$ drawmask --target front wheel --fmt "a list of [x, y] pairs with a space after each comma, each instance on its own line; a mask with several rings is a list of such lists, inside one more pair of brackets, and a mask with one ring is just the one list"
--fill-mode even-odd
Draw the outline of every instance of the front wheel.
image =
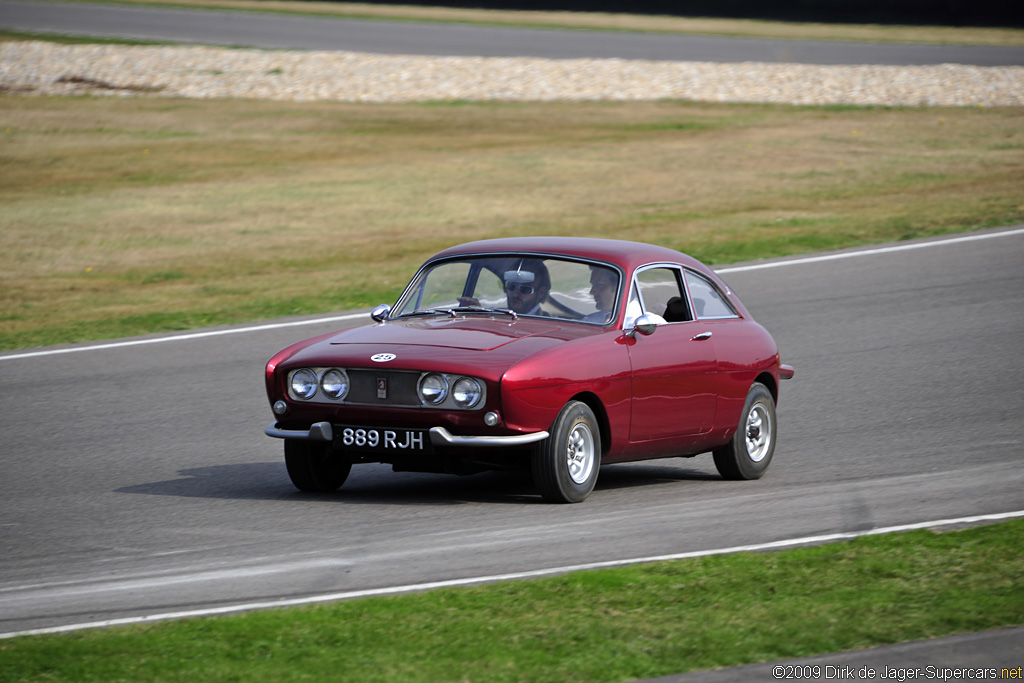
[[575, 503], [584, 501], [595, 486], [600, 465], [601, 451], [601, 440], [599, 426], [592, 410], [582, 402], [570, 401], [563, 409], [553, 425], [550, 436], [538, 446], [533, 456], [532, 469], [535, 483], [543, 499], [550, 502]]
[[284, 441], [285, 460], [288, 473], [293, 484], [300, 490], [310, 492], [329, 492], [337, 490], [346, 481], [352, 466], [341, 454], [333, 452], [330, 443], [289, 439]]
[[736, 434], [729, 443], [713, 451], [714, 461], [717, 469], [723, 478], [731, 480], [749, 480], [761, 478], [767, 469], [773, 456], [777, 435], [777, 425], [774, 399], [766, 387], [759, 383], [754, 383], [749, 390]]

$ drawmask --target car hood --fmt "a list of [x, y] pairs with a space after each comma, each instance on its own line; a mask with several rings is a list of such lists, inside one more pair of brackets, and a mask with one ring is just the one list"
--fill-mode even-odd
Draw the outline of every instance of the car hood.
[[465, 318], [421, 318], [389, 322], [378, 326], [358, 328], [344, 332], [329, 340], [330, 345], [373, 344], [384, 344], [400, 346], [427, 346], [440, 348], [485, 351], [494, 350], [515, 342], [534, 337], [548, 337], [561, 331], [561, 327], [545, 321], [463, 317]]
[[314, 341], [291, 356], [286, 363], [291, 367], [302, 365], [313, 366], [376, 367], [384, 366], [396, 370], [475, 372], [479, 375], [499, 374], [521, 359], [557, 344], [603, 332], [602, 328], [540, 319], [512, 319], [505, 317], [464, 316], [399, 319], [376, 325], [349, 330]]

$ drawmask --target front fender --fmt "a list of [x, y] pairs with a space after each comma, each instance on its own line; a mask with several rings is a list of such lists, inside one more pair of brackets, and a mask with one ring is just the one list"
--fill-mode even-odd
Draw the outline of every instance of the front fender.
[[535, 354], [511, 367], [502, 378], [500, 384], [501, 408], [505, 424], [513, 430], [525, 432], [548, 431], [565, 404], [581, 395], [591, 395], [600, 403], [607, 418], [608, 447], [612, 449], [625, 442], [628, 437], [631, 386], [629, 360], [626, 349], [626, 337], [620, 332], [610, 332], [566, 343]]

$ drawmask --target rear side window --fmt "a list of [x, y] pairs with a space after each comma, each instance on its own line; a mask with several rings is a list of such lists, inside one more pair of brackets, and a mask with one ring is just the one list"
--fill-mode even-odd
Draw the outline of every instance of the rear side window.
[[728, 301], [708, 279], [691, 271], [686, 270], [685, 275], [687, 286], [690, 293], [697, 319], [711, 319], [734, 318], [739, 317]]

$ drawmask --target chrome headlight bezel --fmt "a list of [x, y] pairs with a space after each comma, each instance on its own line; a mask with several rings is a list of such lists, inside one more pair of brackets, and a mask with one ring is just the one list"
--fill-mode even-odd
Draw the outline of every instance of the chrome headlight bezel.
[[483, 387], [480, 381], [472, 377], [464, 376], [453, 382], [451, 394], [452, 399], [459, 408], [466, 409], [471, 409], [479, 405], [483, 398]]
[[417, 389], [420, 399], [424, 405], [434, 406], [438, 406], [442, 404], [448, 396], [449, 392], [449, 385], [447, 377], [440, 373], [432, 373], [423, 374], [418, 383]]
[[289, 373], [287, 385], [289, 395], [296, 399], [306, 401], [310, 400], [316, 395], [319, 384], [319, 378], [317, 374], [313, 369], [307, 368], [299, 368]]
[[325, 370], [320, 378], [319, 385], [320, 390], [327, 399], [339, 401], [344, 400], [349, 391], [350, 383], [348, 374], [343, 368], [330, 368]]

